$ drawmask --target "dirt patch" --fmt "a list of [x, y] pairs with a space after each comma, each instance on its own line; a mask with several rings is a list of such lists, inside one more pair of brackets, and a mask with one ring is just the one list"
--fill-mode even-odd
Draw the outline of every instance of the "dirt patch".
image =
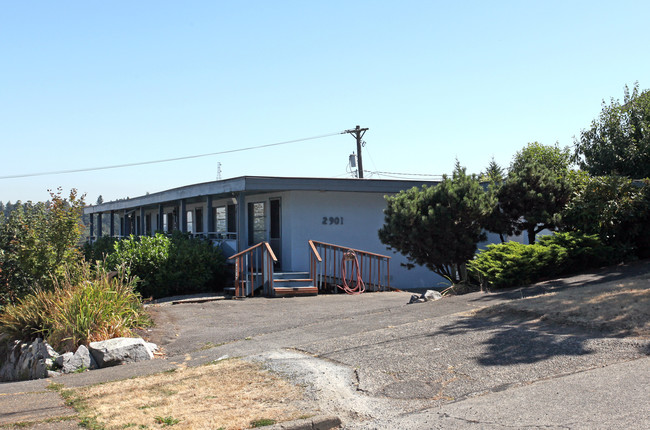
[[160, 374], [107, 383], [75, 390], [83, 407], [82, 413], [88, 420], [94, 420], [108, 428], [160, 428], [172, 425], [178, 429], [237, 429], [250, 427], [254, 422], [282, 422], [311, 415], [305, 404], [303, 390], [257, 364], [233, 359], [194, 368], [181, 367]]
[[650, 275], [646, 274], [622, 281], [576, 287], [528, 298], [512, 301], [477, 311], [476, 316], [488, 316], [504, 312], [522, 313], [537, 317], [543, 320], [565, 325], [573, 325], [602, 332], [609, 335], [618, 336], [650, 338]]

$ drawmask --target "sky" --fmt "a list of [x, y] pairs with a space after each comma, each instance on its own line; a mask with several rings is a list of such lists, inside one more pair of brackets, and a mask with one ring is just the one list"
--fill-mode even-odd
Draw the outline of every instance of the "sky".
[[[352, 176], [348, 156], [357, 150], [355, 138], [342, 132], [358, 125], [367, 129], [362, 155], [365, 178], [431, 178], [451, 172], [457, 159], [471, 173], [481, 173], [492, 159], [505, 168], [528, 142], [572, 147], [575, 138], [599, 116], [603, 101], [622, 100], [624, 88], [638, 83], [641, 90], [650, 88], [649, 23], [650, 1], [380, 1], [119, 1], [105, 2], [0, 0], [0, 201], [43, 201], [49, 198], [48, 189], [79, 190], [89, 203], [137, 196], [191, 184], [216, 180], [246, 175], [343, 178]], [[142, 165], [71, 173], [48, 173], [168, 160], [207, 154], [213, 155]]]

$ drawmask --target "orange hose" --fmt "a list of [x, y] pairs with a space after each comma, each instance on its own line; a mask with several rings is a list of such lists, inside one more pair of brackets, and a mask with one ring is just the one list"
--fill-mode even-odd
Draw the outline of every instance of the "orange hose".
[[[365, 285], [363, 281], [357, 256], [352, 250], [347, 250], [344, 254], [341, 261], [341, 273], [343, 281], [343, 286], [337, 285], [338, 288], [344, 291], [348, 294], [353, 295], [360, 294], [365, 292]], [[356, 282], [354, 287], [349, 287], [353, 282], [353, 274], [352, 272], [348, 283], [347, 276], [346, 261], [352, 261], [353, 271], [356, 269]]]

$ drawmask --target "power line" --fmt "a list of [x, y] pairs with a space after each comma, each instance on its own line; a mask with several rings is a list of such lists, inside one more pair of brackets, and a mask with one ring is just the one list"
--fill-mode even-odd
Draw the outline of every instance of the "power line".
[[401, 176], [409, 176], [426, 177], [430, 177], [441, 178], [444, 176], [441, 174], [428, 174], [408, 173], [392, 172], [376, 171], [372, 171], [374, 172], [369, 172], [371, 173], [379, 175], [383, 175], [388, 176], [394, 175], [394, 177]]
[[346, 131], [339, 132], [287, 141], [236, 149], [203, 154], [187, 156], [158, 160], [120, 164], [115, 165], [87, 168], [64, 170], [12, 175], [0, 176], [0, 180], [51, 175], [71, 173], [75, 173], [93, 171], [136, 166], [176, 161], [190, 159], [240, 152], [264, 148], [311, 140], [319, 139], [336, 135], [344, 134]]

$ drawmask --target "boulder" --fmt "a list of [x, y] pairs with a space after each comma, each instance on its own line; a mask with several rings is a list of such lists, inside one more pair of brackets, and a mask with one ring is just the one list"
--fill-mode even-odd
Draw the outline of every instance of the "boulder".
[[442, 294], [436, 291], [432, 290], [428, 290], [420, 295], [416, 294], [412, 295], [408, 304], [419, 303], [423, 303], [429, 301], [433, 301], [438, 300], [443, 298]]
[[130, 362], [135, 362], [149, 360], [153, 359], [153, 354], [143, 339], [139, 338], [115, 338], [104, 341], [94, 342], [89, 343], [89, 349], [99, 368], [108, 367]]
[[60, 356], [55, 360], [55, 364], [60, 368], [63, 373], [73, 373], [85, 369], [89, 369], [96, 368], [97, 366], [88, 349], [85, 345], [80, 345], [75, 353], [68, 352]]
[[438, 300], [443, 298], [442, 294], [437, 291], [431, 290], [427, 290], [422, 296], [422, 298], [426, 301], [433, 301]]
[[6, 354], [3, 365], [0, 369], [0, 380], [5, 381], [12, 381], [44, 378], [48, 376], [48, 365], [52, 364], [54, 357], [50, 354], [54, 351], [48, 344], [38, 337], [35, 341], [29, 342], [14, 341], [9, 347]]

